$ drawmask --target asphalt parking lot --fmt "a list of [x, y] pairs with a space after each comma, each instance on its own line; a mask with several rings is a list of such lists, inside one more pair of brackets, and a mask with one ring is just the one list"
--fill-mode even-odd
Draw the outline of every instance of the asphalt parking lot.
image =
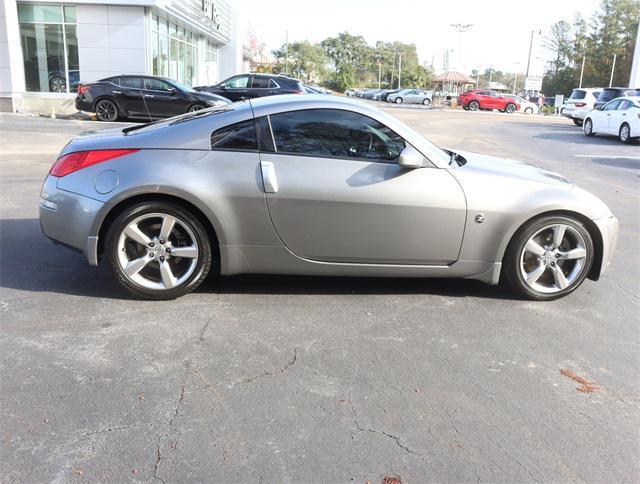
[[[168, 303], [130, 300], [103, 267], [91, 269], [81, 255], [54, 245], [41, 234], [36, 214], [41, 183], [59, 149], [78, 131], [106, 127], [100, 123], [0, 115], [0, 482], [187, 482], [381, 482], [385, 476], [397, 476], [404, 482], [638, 482], [640, 478], [640, 310], [640, 145], [625, 146], [612, 138], [587, 138], [569, 121], [562, 118], [384, 107], [441, 146], [525, 160], [564, 174], [605, 200], [620, 221], [620, 236], [614, 261], [601, 282], [586, 281], [573, 295], [547, 304], [515, 300], [506, 291], [471, 281], [253, 276], [209, 279], [196, 293]], [[595, 384], [586, 391], [570, 372]]]

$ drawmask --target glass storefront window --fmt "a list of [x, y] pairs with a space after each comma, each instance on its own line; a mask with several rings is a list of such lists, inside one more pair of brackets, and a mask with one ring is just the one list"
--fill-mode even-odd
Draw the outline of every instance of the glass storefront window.
[[152, 32], [151, 40], [152, 64], [152, 71], [154, 75], [165, 76], [191, 87], [197, 80], [198, 58], [198, 50], [197, 46], [198, 36], [188, 29], [169, 22], [158, 15], [154, 13], [151, 20]]
[[27, 91], [45, 92], [69, 92], [75, 90], [79, 82], [79, 69], [77, 39], [75, 21], [75, 6], [28, 4], [18, 4], [21, 43], [23, 54], [26, 87]]

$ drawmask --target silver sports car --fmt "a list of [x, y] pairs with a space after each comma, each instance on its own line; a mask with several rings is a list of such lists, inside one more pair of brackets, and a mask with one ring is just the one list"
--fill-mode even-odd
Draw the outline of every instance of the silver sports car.
[[39, 216], [44, 233], [56, 242], [83, 252], [92, 266], [107, 260], [118, 280], [135, 295], [151, 299], [171, 299], [196, 289], [211, 270], [222, 275], [252, 273], [358, 276], [455, 277], [478, 279], [490, 284], [507, 283], [524, 297], [540, 300], [555, 299], [574, 291], [587, 277], [597, 281], [611, 261], [619, 224], [605, 204], [560, 175], [530, 165], [476, 154], [442, 150], [390, 115], [360, 101], [334, 97], [293, 95], [262, 98], [199, 111], [145, 125], [85, 133], [72, 140], [61, 153], [43, 184]]

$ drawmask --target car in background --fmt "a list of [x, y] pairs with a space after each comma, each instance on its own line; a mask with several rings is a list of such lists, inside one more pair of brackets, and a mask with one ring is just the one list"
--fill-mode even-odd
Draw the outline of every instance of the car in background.
[[401, 89], [388, 89], [384, 91], [386, 92], [381, 93], [380, 96], [380, 101], [388, 102], [388, 96], [397, 93], [401, 91]]
[[387, 97], [392, 90], [390, 89], [381, 89], [373, 95], [373, 100], [379, 101], [383, 100], [383, 96]]
[[[64, 72], [59, 71], [55, 71], [50, 74], [49, 79], [49, 91], [59, 93], [67, 93], [67, 80]], [[75, 91], [80, 82], [80, 74], [79, 70], [69, 70], [68, 75], [71, 92]]]
[[481, 110], [490, 110], [497, 109], [503, 112], [512, 113], [520, 109], [519, 103], [510, 97], [506, 97], [495, 91], [478, 89], [474, 89], [469, 91], [459, 94], [458, 99], [458, 103], [466, 110], [474, 111]]
[[513, 94], [506, 94], [502, 96], [513, 99], [520, 107], [518, 111], [528, 114], [539, 114], [539, 106], [535, 103], [528, 101], [521, 97], [517, 95]]
[[305, 94], [305, 89], [303, 83], [296, 79], [281, 75], [261, 74], [251, 73], [233, 76], [213, 86], [200, 86], [193, 88], [197, 91], [207, 92], [221, 96], [234, 101], [238, 101], [260, 97], [287, 94]]
[[375, 95], [376, 94], [382, 90], [380, 89], [369, 89], [365, 91], [364, 91], [360, 97], [364, 99], [367, 99], [372, 100]]
[[583, 131], [586, 136], [593, 136], [597, 134], [601, 134], [617, 136], [622, 143], [627, 144], [640, 137], [640, 96], [626, 96], [617, 98], [600, 107], [589, 112], [584, 121], [583, 127]]
[[586, 116], [594, 107], [598, 97], [602, 91], [602, 88], [577, 88], [572, 91], [571, 96], [566, 100], [564, 110], [562, 111], [562, 115], [572, 120], [576, 126], [582, 126], [584, 120]]
[[596, 103], [594, 104], [594, 108], [597, 109], [603, 106], [612, 100], [618, 98], [628, 96], [640, 96], [640, 88], [609, 87], [608, 88], [604, 88], [598, 97]]
[[356, 92], [356, 90], [354, 89], [347, 89], [344, 94], [349, 97], [351, 97], [355, 96]]
[[431, 105], [432, 101], [432, 91], [426, 91], [418, 89], [404, 89], [392, 94], [387, 97], [387, 102], [399, 104], [406, 103], [416, 104]]
[[94, 112], [99, 121], [112, 121], [133, 117], [138, 117], [150, 119], [160, 119], [206, 108], [228, 104], [230, 100], [220, 96], [204, 92], [199, 92], [168, 78], [153, 76], [122, 75], [110, 77], [91, 83], [79, 83], [75, 104], [79, 111]]
[[306, 94], [331, 94], [331, 92], [327, 92], [329, 91], [323, 89], [319, 89], [315, 86], [304, 84], [303, 83], [303, 87]]

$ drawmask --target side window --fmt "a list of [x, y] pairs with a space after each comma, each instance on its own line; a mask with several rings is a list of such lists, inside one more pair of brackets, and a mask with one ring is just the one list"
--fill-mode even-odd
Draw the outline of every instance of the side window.
[[622, 102], [619, 100], [615, 100], [610, 102], [605, 105], [603, 110], [606, 111], [616, 110], [620, 104]]
[[216, 131], [211, 136], [211, 144], [212, 150], [256, 151], [258, 149], [255, 126], [253, 120], [246, 121], [227, 126]]
[[247, 88], [249, 81], [249, 76], [238, 76], [234, 77], [223, 83], [223, 86], [229, 89], [236, 89]]
[[405, 144], [402, 138], [383, 124], [369, 117], [349, 111], [326, 109], [314, 109], [282, 113], [269, 116], [277, 152], [323, 157], [352, 158], [362, 158], [387, 162], [391, 162], [397, 159]]
[[632, 107], [633, 105], [630, 101], [626, 100], [622, 100], [624, 101], [621, 101], [618, 107], [618, 110], [626, 110]]
[[145, 89], [149, 90], [166, 91], [170, 91], [173, 87], [168, 83], [160, 79], [148, 78], [144, 78]]
[[268, 88], [270, 79], [264, 77], [254, 76], [252, 84], [252, 88]]
[[141, 87], [141, 78], [135, 77], [121, 77], [120, 80], [120, 86], [123, 87], [131, 88], [136, 89], [140, 89]]
[[276, 82], [275, 80], [271, 79], [269, 79], [269, 83], [268, 87], [272, 89], [278, 88], [280, 87]]

